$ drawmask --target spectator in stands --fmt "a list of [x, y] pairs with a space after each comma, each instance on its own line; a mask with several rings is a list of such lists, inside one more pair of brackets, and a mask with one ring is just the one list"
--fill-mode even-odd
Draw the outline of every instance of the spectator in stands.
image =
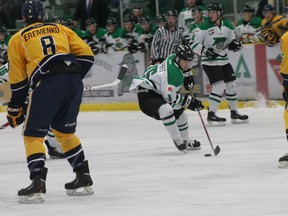
[[87, 29], [84, 33], [82, 38], [83, 38], [86, 43], [90, 46], [94, 54], [95, 55], [103, 51], [102, 48], [103, 48], [102, 43], [105, 41], [104, 36], [106, 34], [106, 30], [100, 27], [98, 27], [96, 21], [92, 18], [86, 20], [86, 29]]
[[105, 28], [107, 18], [108, 18], [110, 11], [105, 0], [78, 0], [77, 6], [74, 15], [73, 19], [75, 20], [74, 25], [77, 26], [78, 24], [77, 20], [80, 20], [80, 27], [83, 31], [86, 28], [85, 23], [87, 19], [92, 18], [96, 21], [99, 27]]
[[7, 53], [8, 43], [11, 37], [11, 36], [8, 32], [6, 28], [7, 27], [1, 26], [0, 29], [0, 65], [2, 65], [6, 63], [7, 63], [8, 59]]
[[138, 7], [134, 7], [131, 11], [131, 15], [134, 17], [135, 21], [135, 23], [140, 23], [140, 20], [143, 16], [143, 8], [139, 6]]
[[287, 22], [284, 16], [276, 15], [275, 9], [272, 5], [268, 4], [269, 5], [265, 5], [263, 9], [263, 13], [264, 17], [261, 24], [262, 28], [262, 32], [261, 32], [267, 46], [275, 46], [275, 44], [279, 42], [280, 38], [287, 30], [286, 26]]
[[175, 47], [179, 46], [181, 43], [181, 39], [183, 35], [183, 29], [177, 27], [177, 22], [178, 12], [174, 10], [171, 10], [166, 13], [166, 23], [165, 27], [158, 28], [153, 38], [151, 46], [151, 52], [152, 64], [158, 64], [165, 60], [168, 56], [174, 52]]
[[165, 14], [162, 14], [158, 16], [156, 20], [157, 22], [157, 27], [160, 28], [165, 26], [166, 24], [166, 19]]
[[0, 2], [0, 18], [7, 29], [14, 29], [16, 26], [16, 20], [22, 20], [22, 6], [25, 1], [25, 0], [9, 0]]
[[261, 22], [262, 22], [261, 18], [255, 16], [255, 9], [253, 5], [249, 4], [245, 4], [241, 10], [241, 14], [242, 18], [238, 21], [236, 29], [235, 28], [236, 34], [236, 38], [244, 43], [254, 43], [263, 41], [263, 39], [261, 35], [260, 34], [261, 32], [259, 28], [261, 27]]
[[178, 27], [180, 27], [184, 28], [184, 32], [189, 32], [190, 27], [195, 21], [193, 17], [192, 16], [192, 9], [197, 6], [200, 7], [203, 14], [203, 15], [207, 17], [207, 9], [203, 4], [202, 0], [186, 0], [186, 3], [187, 7], [182, 10], [179, 15], [178, 22]]
[[124, 40], [122, 37], [123, 33], [123, 29], [118, 27], [116, 18], [112, 17], [110, 18], [108, 18], [106, 22], [106, 33], [104, 36], [105, 40], [107, 44], [113, 44], [112, 47], [115, 51], [123, 50], [125, 46]]

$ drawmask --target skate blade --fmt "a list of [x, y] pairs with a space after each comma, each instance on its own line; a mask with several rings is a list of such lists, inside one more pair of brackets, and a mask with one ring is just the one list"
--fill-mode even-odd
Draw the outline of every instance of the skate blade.
[[24, 196], [19, 196], [18, 201], [19, 203], [24, 204], [34, 204], [43, 203], [45, 201], [44, 196], [44, 194], [42, 193], [36, 193], [28, 196], [22, 195]]
[[206, 126], [208, 127], [212, 127], [225, 126], [226, 124], [226, 122], [222, 122], [208, 121]]
[[187, 151], [187, 149], [183, 149], [185, 150], [178, 150], [182, 153], [185, 154], [189, 153]]
[[287, 169], [288, 167], [288, 161], [279, 161], [278, 167], [283, 169]]
[[189, 147], [185, 150], [188, 151], [196, 151], [201, 150], [201, 147]]
[[90, 195], [94, 193], [92, 186], [86, 186], [88, 187], [83, 187], [75, 189], [66, 189], [66, 194], [70, 196], [83, 196]]
[[231, 119], [231, 123], [234, 124], [242, 124], [247, 123], [250, 121], [248, 119], [246, 120], [235, 119]]

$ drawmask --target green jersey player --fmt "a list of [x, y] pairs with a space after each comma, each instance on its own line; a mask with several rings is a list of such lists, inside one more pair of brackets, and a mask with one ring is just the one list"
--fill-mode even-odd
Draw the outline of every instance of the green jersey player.
[[184, 82], [184, 73], [190, 71], [192, 66], [194, 54], [189, 46], [181, 45], [175, 48], [175, 54], [170, 55], [160, 64], [149, 66], [142, 77], [135, 77], [130, 87], [130, 91], [137, 93], [140, 108], [143, 113], [157, 120], [162, 120], [163, 123], [178, 150], [185, 152], [188, 150], [196, 150], [200, 149], [200, 142], [195, 140], [190, 140], [188, 128], [188, 118], [184, 111], [185, 108], [196, 111], [204, 108], [201, 101], [198, 100], [190, 95], [182, 95], [178, 93]]

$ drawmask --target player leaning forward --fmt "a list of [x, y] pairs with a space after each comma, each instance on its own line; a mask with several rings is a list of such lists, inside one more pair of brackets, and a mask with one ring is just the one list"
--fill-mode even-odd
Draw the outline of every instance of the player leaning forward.
[[234, 25], [226, 20], [221, 19], [223, 11], [221, 3], [215, 2], [208, 4], [208, 16], [209, 20], [203, 23], [201, 23], [197, 29], [195, 29], [192, 47], [194, 52], [201, 56], [202, 67], [206, 74], [212, 87], [209, 97], [209, 110], [207, 120], [209, 125], [225, 125], [226, 119], [216, 116], [217, 111], [223, 95], [224, 94], [231, 110], [230, 116], [232, 120], [232, 123], [248, 122], [248, 116], [239, 114], [237, 104], [237, 93], [235, 87], [235, 81], [236, 77], [227, 55], [227, 49], [236, 52], [242, 49], [242, 43], [235, 39]]
[[[85, 157], [79, 138], [74, 135], [76, 127], [77, 118], [82, 97], [83, 87], [82, 79], [93, 64], [93, 54], [90, 48], [72, 31], [62, 25], [51, 23], [43, 23], [46, 13], [42, 4], [39, 0], [27, 0], [22, 7], [22, 14], [27, 26], [15, 34], [11, 39], [8, 46], [9, 68], [9, 79], [11, 83], [12, 96], [8, 106], [8, 114], [7, 116], [10, 126], [14, 128], [19, 125], [24, 121], [23, 131], [26, 154], [28, 166], [32, 183], [28, 187], [18, 191], [19, 201], [23, 203], [43, 202], [46, 191], [46, 182], [47, 169], [45, 166], [45, 148], [43, 145], [44, 138], [50, 126], [68, 161], [76, 174], [76, 178], [72, 181], [65, 184], [66, 191], [68, 195], [85, 195], [94, 193], [91, 186], [93, 183], [89, 173], [88, 163]], [[28, 93], [29, 85], [32, 89], [29, 95], [28, 107], [26, 112], [24, 102]]]
[[184, 111], [184, 107], [194, 111], [203, 109], [204, 107], [200, 101], [190, 95], [182, 95], [178, 93], [184, 81], [184, 73], [190, 71], [191, 71], [194, 54], [189, 46], [181, 46], [176, 47], [175, 54], [170, 55], [160, 64], [153, 65], [147, 68], [143, 76], [134, 78], [129, 90], [137, 93], [139, 104], [141, 111], [147, 115], [157, 120], [161, 120], [171, 137], [178, 150], [185, 152], [188, 150], [196, 150], [200, 149], [200, 142], [195, 140], [193, 141], [189, 139], [188, 118]]

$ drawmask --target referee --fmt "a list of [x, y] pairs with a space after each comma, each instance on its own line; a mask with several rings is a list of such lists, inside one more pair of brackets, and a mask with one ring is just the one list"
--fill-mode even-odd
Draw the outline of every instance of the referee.
[[165, 60], [168, 56], [174, 52], [175, 47], [176, 47], [181, 44], [181, 38], [183, 34], [183, 29], [176, 26], [178, 13], [176, 10], [169, 10], [166, 14], [166, 25], [163, 27], [158, 28], [153, 38], [153, 40], [151, 46], [151, 52], [152, 64], [156, 64], [160, 63]]

